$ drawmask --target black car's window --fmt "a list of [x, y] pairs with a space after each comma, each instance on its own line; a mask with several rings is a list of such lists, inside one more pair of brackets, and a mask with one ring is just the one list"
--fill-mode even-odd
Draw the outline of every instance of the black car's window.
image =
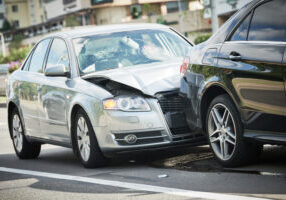
[[258, 7], [254, 10], [254, 13], [252, 21], [250, 26], [248, 40], [253, 41], [286, 41], [286, 14], [285, 10], [286, 6], [286, 1], [284, 0], [273, 0], [271, 1], [263, 4]]
[[59, 65], [64, 65], [69, 71], [69, 59], [67, 47], [64, 41], [61, 39], [56, 38], [56, 39], [53, 40], [48, 57], [47, 61], [47, 65], [46, 68], [48, 68], [52, 66]]
[[236, 30], [232, 36], [231, 39], [231, 41], [243, 41], [247, 40], [248, 29], [250, 21], [252, 15], [250, 13], [243, 21], [240, 25]]
[[34, 51], [32, 56], [29, 68], [29, 71], [34, 72], [42, 73], [43, 71], [43, 64], [44, 60], [47, 50], [50, 40], [51, 39], [46, 39], [42, 41], [37, 45], [37, 46]]

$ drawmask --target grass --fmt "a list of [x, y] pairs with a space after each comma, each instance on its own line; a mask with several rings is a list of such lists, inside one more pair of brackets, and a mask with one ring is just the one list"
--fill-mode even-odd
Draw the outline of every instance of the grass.
[[4, 96], [0, 96], [0, 101], [1, 105], [2, 103], [6, 103], [6, 97]]

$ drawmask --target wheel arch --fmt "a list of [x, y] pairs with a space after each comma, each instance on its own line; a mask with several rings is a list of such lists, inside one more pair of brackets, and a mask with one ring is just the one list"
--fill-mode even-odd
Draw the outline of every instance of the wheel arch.
[[11, 122], [12, 112], [14, 109], [17, 109], [19, 113], [19, 114], [21, 118], [21, 115], [20, 110], [15, 102], [11, 101], [9, 101], [7, 105], [7, 112], [8, 116], [7, 114], [8, 120], [8, 122], [9, 134], [12, 139], [12, 126]]
[[229, 96], [234, 104], [237, 110], [239, 111], [239, 107], [237, 102], [232, 94], [226, 87], [219, 83], [214, 83], [210, 85], [208, 85], [205, 89], [203, 93], [202, 92], [202, 96], [200, 104], [200, 115], [203, 131], [205, 132], [206, 115], [207, 115], [208, 106], [214, 98], [218, 97], [217, 96], [225, 94]]

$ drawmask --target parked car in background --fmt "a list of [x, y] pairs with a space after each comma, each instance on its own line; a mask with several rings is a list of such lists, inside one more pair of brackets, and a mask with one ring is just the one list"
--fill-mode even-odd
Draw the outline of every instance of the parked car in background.
[[5, 96], [6, 80], [8, 75], [8, 71], [9, 65], [1, 64], [0, 64], [0, 96]]
[[205, 143], [205, 137], [188, 127], [184, 112], [184, 100], [178, 95], [179, 87], [179, 68], [183, 58], [192, 46], [185, 38], [166, 26], [147, 24], [135, 24], [131, 25], [116, 25], [85, 29], [52, 35], [40, 41], [33, 49], [21, 68], [9, 77], [7, 92], [8, 100], [9, 129], [16, 153], [19, 157], [24, 159], [38, 157], [42, 144], [46, 143], [70, 147], [72, 147], [85, 167], [93, 167], [103, 165], [106, 157], [119, 153], [156, 148], [163, 148], [181, 144], [189, 144], [196, 145]]
[[239, 11], [211, 38], [206, 42], [193, 48], [181, 68], [181, 94], [185, 96], [188, 101], [187, 112], [187, 120], [191, 128], [195, 126], [205, 132], [214, 155], [221, 164], [227, 167], [232, 167], [248, 163], [255, 160], [261, 151], [263, 144], [286, 144], [286, 99], [285, 90], [286, 54], [285, 50], [286, 44], [286, 11], [286, 0], [254, 0]]

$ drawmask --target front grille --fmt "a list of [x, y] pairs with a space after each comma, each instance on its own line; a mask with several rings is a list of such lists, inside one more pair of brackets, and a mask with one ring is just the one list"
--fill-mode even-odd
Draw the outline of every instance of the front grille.
[[185, 100], [176, 93], [171, 95], [161, 96], [161, 98], [159, 98], [159, 103], [164, 114], [168, 112], [178, 112], [183, 111], [185, 106], [184, 101]]
[[[166, 137], [168, 137], [164, 134], [162, 134], [162, 131], [148, 131], [144, 132], [139, 132], [121, 133], [113, 133], [113, 134], [115, 138], [114, 139], [118, 144], [122, 146], [131, 145], [151, 144], [154, 143], [164, 142]], [[129, 135], [132, 134], [136, 136], [137, 138], [137, 139], [136, 143], [132, 144], [129, 144], [124, 140], [125, 136]]]
[[185, 101], [183, 97], [179, 96], [178, 92], [174, 91], [174, 92], [161, 93], [157, 94], [157, 98], [162, 111], [164, 115], [168, 125], [171, 132], [174, 136], [185, 134], [190, 134], [191, 130], [188, 126], [186, 119], [185, 110], [185, 105], [186, 105]]
[[192, 132], [191, 131], [189, 127], [187, 126], [184, 127], [172, 128], [170, 128], [170, 129], [173, 135], [184, 134]]

